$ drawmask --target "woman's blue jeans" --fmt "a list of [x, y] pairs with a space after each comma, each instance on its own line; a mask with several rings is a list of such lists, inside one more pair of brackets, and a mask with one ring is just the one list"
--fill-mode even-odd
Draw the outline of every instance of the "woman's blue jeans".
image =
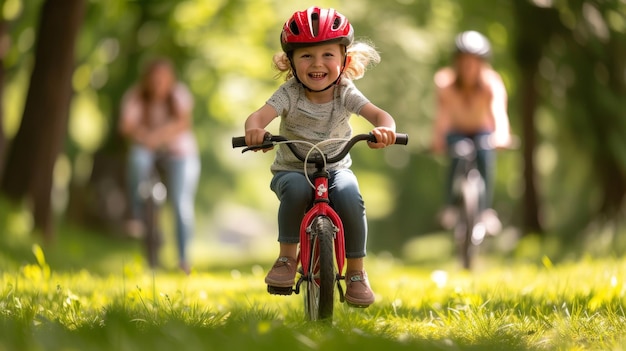
[[[358, 182], [352, 171], [348, 169], [330, 171], [329, 186], [329, 197], [330, 203], [342, 220], [344, 228], [346, 253], [346, 258], [360, 258], [366, 256], [367, 225], [364, 202], [360, 193]], [[276, 194], [280, 202], [278, 217], [279, 234], [277, 239], [281, 243], [298, 243], [301, 222], [313, 199], [313, 189], [302, 172], [284, 171], [275, 174], [271, 182], [270, 187]]]
[[[175, 222], [179, 258], [181, 263], [188, 263], [187, 247], [194, 230], [195, 218], [195, 208], [194, 203], [200, 172], [200, 161], [197, 154], [182, 156], [167, 156], [165, 162], [168, 197], [171, 201]], [[158, 154], [153, 151], [139, 145], [132, 145], [130, 151], [128, 161], [128, 180], [131, 197], [131, 211], [134, 218], [142, 218], [143, 200], [139, 192], [140, 184], [144, 181], [148, 181]]]

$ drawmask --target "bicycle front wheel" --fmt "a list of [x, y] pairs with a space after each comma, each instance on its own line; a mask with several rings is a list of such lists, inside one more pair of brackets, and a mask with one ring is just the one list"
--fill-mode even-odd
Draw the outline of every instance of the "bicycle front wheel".
[[153, 269], [158, 267], [160, 263], [159, 256], [159, 252], [163, 242], [160, 226], [160, 220], [159, 216], [160, 212], [160, 207], [159, 203], [163, 202], [164, 196], [162, 193], [165, 189], [164, 185], [159, 182], [154, 183], [150, 189], [150, 194], [144, 202], [144, 223], [145, 227], [144, 240], [144, 245], [149, 266]]
[[459, 222], [456, 229], [456, 235], [459, 255], [463, 268], [467, 269], [471, 269], [472, 266], [476, 248], [472, 242], [472, 237], [479, 210], [478, 201], [478, 194], [468, 183], [464, 187], [461, 198], [459, 212]]
[[147, 259], [150, 268], [157, 268], [159, 259], [158, 256], [159, 245], [158, 240], [157, 213], [156, 204], [150, 200], [146, 201], [144, 211], [145, 213], [144, 226], [145, 224], [144, 243]]
[[310, 236], [311, 244], [311, 263], [307, 272], [305, 272], [307, 279], [305, 280], [306, 288], [304, 293], [305, 311], [309, 320], [318, 320], [331, 319], [333, 314], [335, 279], [337, 275], [337, 270], [334, 259], [334, 225], [328, 217], [322, 216], [318, 216], [312, 223]]

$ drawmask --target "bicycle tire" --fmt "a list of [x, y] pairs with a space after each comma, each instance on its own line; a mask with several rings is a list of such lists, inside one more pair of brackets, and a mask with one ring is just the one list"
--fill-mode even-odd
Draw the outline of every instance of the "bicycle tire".
[[152, 179], [149, 191], [144, 202], [144, 219], [145, 231], [144, 240], [147, 260], [150, 267], [154, 269], [160, 265], [159, 252], [163, 243], [163, 235], [160, 226], [160, 205], [165, 199], [164, 195], [165, 188], [164, 184], [157, 180]]
[[470, 223], [471, 219], [471, 215], [469, 214], [465, 205], [463, 204], [460, 209], [460, 222], [457, 229], [459, 232], [457, 235], [458, 240], [458, 244], [459, 257], [462, 265], [464, 269], [471, 269], [472, 262], [471, 243], [471, 230], [472, 224]]
[[459, 223], [457, 226], [457, 235], [459, 255], [463, 268], [467, 269], [471, 269], [475, 253], [475, 249], [472, 243], [472, 237], [474, 228], [478, 214], [478, 199], [477, 194], [472, 193], [471, 190], [465, 188], [471, 185], [467, 184], [462, 189], [459, 210]]
[[307, 273], [306, 288], [304, 293], [305, 307], [305, 311], [309, 320], [327, 320], [332, 319], [334, 304], [334, 294], [336, 274], [337, 270], [335, 265], [334, 256], [334, 226], [329, 218], [324, 216], [320, 216], [313, 220], [311, 228], [311, 263]]
[[144, 204], [144, 222], [145, 226], [144, 241], [146, 256], [148, 263], [151, 268], [154, 268], [158, 266], [158, 237], [156, 219], [157, 221], [157, 205], [149, 198]]
[[475, 188], [466, 189], [473, 186], [472, 184], [466, 184], [462, 193], [461, 200], [461, 205], [460, 218], [462, 225], [463, 232], [462, 235], [462, 241], [460, 244], [461, 263], [465, 269], [471, 269], [473, 265], [476, 252], [476, 248], [472, 242], [472, 237], [478, 216], [478, 208], [479, 194], [475, 192]]

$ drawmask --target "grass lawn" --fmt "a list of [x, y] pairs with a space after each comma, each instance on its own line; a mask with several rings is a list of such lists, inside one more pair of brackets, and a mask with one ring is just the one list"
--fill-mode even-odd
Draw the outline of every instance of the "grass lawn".
[[304, 322], [301, 294], [284, 297], [267, 295], [263, 279], [272, 258], [205, 261], [188, 277], [171, 268], [151, 272], [144, 267], [138, 242], [66, 228], [55, 243], [43, 248], [27, 237], [3, 237], [0, 241], [0, 351], [79, 350], [366, 350], [626, 350], [626, 259], [621, 257], [585, 258], [554, 263], [547, 257], [499, 260], [485, 255], [475, 271], [463, 272], [454, 261], [420, 262], [394, 257], [388, 254], [370, 255], [367, 260], [368, 273], [378, 301], [367, 309], [353, 309], [338, 303], [332, 323]]

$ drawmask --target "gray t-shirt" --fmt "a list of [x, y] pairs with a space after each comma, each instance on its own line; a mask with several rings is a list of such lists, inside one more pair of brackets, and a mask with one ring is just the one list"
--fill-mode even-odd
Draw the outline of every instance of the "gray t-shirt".
[[[352, 114], [359, 114], [362, 107], [370, 102], [354, 85], [349, 79], [343, 79], [334, 90], [334, 99], [327, 103], [320, 104], [311, 102], [306, 98], [304, 87], [293, 78], [283, 84], [266, 102], [275, 109], [281, 118], [279, 133], [291, 140], [304, 140], [314, 144], [325, 140], [338, 138], [347, 139], [353, 135], [349, 120]], [[285, 145], [280, 145], [271, 168], [271, 172], [284, 171], [303, 171], [302, 164]], [[345, 143], [341, 141], [331, 141], [320, 146], [324, 153], [330, 156], [336, 155]], [[344, 159], [337, 163], [328, 165], [329, 170], [343, 169], [351, 167], [351, 158], [348, 154]], [[309, 150], [310, 146], [300, 143], [295, 143], [296, 147], [305, 153]], [[310, 171], [315, 168], [311, 164]]]

